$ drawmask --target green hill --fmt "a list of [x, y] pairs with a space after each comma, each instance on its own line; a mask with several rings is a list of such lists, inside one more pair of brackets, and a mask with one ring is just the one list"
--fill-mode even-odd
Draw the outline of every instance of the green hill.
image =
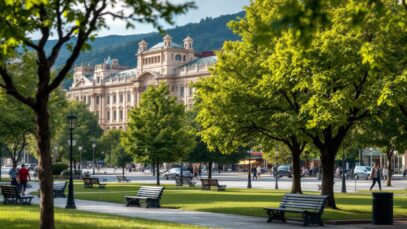
[[[147, 33], [149, 34], [128, 35], [124, 36], [114, 35], [103, 37], [98, 37], [91, 43], [92, 49], [91, 51], [83, 52], [76, 61], [77, 64], [83, 63], [96, 64], [103, 62], [103, 59], [110, 55], [113, 58], [118, 58], [122, 65], [131, 66], [136, 66], [136, 60], [135, 55], [138, 48], [138, 42], [143, 39], [147, 41], [150, 47], [163, 40], [162, 39], [163, 35], [158, 33]], [[203, 19], [198, 23], [192, 23], [166, 30], [173, 37], [173, 41], [182, 45], [182, 40], [189, 34], [194, 40], [194, 50], [198, 51], [215, 50], [220, 48], [225, 40], [236, 40], [239, 38], [229, 30], [226, 25], [229, 21], [244, 16], [244, 12], [230, 15], [226, 15], [215, 18], [207, 18]], [[63, 49], [60, 54], [60, 56], [56, 63], [56, 67], [60, 66], [68, 57], [70, 53], [67, 49]], [[54, 41], [50, 41], [47, 45], [49, 50]]]

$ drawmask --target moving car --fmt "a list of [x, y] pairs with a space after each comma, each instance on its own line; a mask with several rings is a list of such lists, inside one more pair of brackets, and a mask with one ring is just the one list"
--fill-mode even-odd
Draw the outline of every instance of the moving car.
[[282, 165], [278, 167], [277, 172], [280, 178], [281, 177], [286, 176], [290, 178], [292, 177], [292, 173], [291, 166], [289, 165]]
[[[175, 179], [175, 177], [179, 177], [181, 173], [181, 168], [173, 168], [169, 170], [168, 170], [163, 173], [163, 175], [166, 180], [171, 179]], [[186, 169], [183, 169], [183, 173], [182, 173], [184, 177], [192, 177], [192, 173]]]
[[358, 180], [359, 178], [368, 179], [369, 173], [370, 175], [371, 170], [370, 166], [356, 166], [354, 170], [353, 177], [354, 175], [354, 179]]

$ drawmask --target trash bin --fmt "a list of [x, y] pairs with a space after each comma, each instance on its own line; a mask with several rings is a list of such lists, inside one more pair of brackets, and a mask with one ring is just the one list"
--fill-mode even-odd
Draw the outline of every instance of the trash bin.
[[371, 194], [373, 199], [372, 204], [372, 223], [378, 225], [392, 225], [393, 223], [393, 193], [381, 192], [375, 192]]

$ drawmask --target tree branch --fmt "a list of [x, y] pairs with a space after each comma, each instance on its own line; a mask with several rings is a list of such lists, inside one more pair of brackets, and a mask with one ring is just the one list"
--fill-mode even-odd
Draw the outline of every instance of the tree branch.
[[34, 98], [28, 97], [23, 96], [16, 88], [10, 75], [8, 74], [7, 69], [1, 66], [0, 67], [0, 74], [5, 84], [0, 84], [0, 87], [4, 89], [6, 92], [8, 94], [13, 96], [18, 100], [32, 108], [34, 108], [35, 105]]

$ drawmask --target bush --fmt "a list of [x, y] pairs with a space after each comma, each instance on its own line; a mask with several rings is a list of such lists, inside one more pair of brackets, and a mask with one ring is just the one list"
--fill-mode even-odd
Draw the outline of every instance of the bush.
[[[65, 170], [60, 173], [61, 176], [65, 177], [69, 177], [69, 174], [70, 170], [68, 169]], [[82, 170], [76, 170], [76, 173], [75, 170], [73, 170], [73, 176], [78, 177], [82, 175]]]
[[66, 170], [67, 168], [68, 170], [68, 165], [64, 163], [58, 162], [60, 163], [54, 163], [52, 169], [53, 175], [60, 175], [62, 171]]

